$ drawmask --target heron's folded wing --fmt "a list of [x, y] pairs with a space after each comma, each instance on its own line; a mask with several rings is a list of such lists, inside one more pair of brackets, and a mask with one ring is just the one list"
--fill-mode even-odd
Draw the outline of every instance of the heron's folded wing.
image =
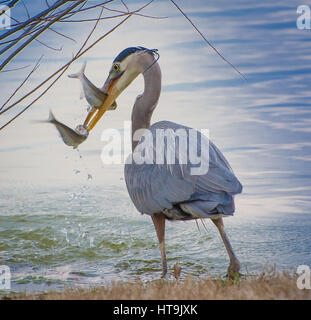
[[210, 193], [222, 193], [224, 192], [230, 195], [234, 195], [242, 192], [242, 186], [232, 170], [229, 164], [223, 155], [218, 148], [214, 145], [212, 141], [209, 141], [209, 168], [208, 172], [204, 175], [199, 176], [196, 182], [195, 191], [200, 194], [204, 195], [205, 194], [210, 195]]
[[190, 181], [186, 180], [182, 175], [179, 167], [175, 165], [171, 172], [166, 165], [152, 164], [127, 164], [125, 167], [125, 179], [129, 194], [138, 211], [149, 214], [160, 212], [165, 208], [169, 209], [173, 208], [173, 204], [189, 200], [194, 191], [194, 184]]
[[[170, 143], [165, 143], [164, 163], [160, 164], [156, 163], [156, 152], [160, 152], [154, 147], [152, 148], [153, 156], [151, 164], [144, 163], [138, 164], [133, 161], [133, 163], [125, 165], [125, 179], [129, 194], [138, 211], [144, 213], [151, 214], [172, 208], [174, 204], [190, 201], [200, 200], [224, 202], [231, 195], [241, 192], [242, 186], [234, 174], [227, 161], [222, 154], [208, 138], [199, 134], [198, 145], [198, 154], [201, 154], [201, 161], [206, 161], [210, 164], [207, 171], [200, 175], [193, 175], [192, 172], [193, 165], [188, 158], [186, 163], [180, 164], [180, 156], [178, 146], [175, 148]], [[149, 131], [152, 134], [153, 146], [156, 145], [156, 130], [168, 128], [172, 130], [173, 134], [177, 129], [194, 130], [165, 120], [152, 125]], [[173, 151], [175, 158], [173, 164], [169, 163], [167, 153]], [[208, 153], [201, 152], [203, 148], [208, 148]], [[187, 150], [190, 150], [188, 138]], [[139, 152], [139, 148], [135, 148], [135, 152]]]

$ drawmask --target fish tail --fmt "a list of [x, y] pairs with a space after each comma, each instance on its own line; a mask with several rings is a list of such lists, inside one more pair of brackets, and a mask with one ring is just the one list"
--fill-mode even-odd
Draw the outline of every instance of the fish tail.
[[56, 119], [54, 115], [50, 109], [49, 112], [49, 116], [47, 121], [49, 122], [53, 122], [57, 120]]
[[49, 116], [47, 120], [33, 120], [30, 122], [35, 123], [55, 123], [57, 121], [54, 115], [50, 109], [49, 111]]
[[80, 79], [83, 75], [85, 71], [86, 66], [86, 62], [85, 61], [80, 71], [77, 73], [71, 74], [67, 76], [70, 78], [76, 78]]

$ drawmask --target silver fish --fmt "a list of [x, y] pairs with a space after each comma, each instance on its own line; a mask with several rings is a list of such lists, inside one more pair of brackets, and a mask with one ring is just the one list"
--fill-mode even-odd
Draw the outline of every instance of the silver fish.
[[85, 141], [88, 136], [89, 133], [87, 129], [82, 125], [78, 125], [74, 130], [65, 125], [57, 120], [56, 119], [52, 112], [53, 111], [50, 111], [48, 120], [42, 122], [46, 122], [54, 124], [60, 135], [63, 141], [66, 145], [71, 146], [75, 149], [83, 142]]
[[[80, 80], [82, 85], [82, 90], [83, 95], [80, 96], [81, 100], [84, 96], [91, 107], [93, 110], [93, 108], [98, 109], [104, 102], [106, 100], [107, 94], [105, 93], [94, 85], [85, 75], [86, 62], [85, 62], [81, 70], [77, 73], [68, 75], [69, 78], [75, 78]], [[117, 106], [116, 102], [114, 102], [110, 107], [108, 110], [115, 110]]]

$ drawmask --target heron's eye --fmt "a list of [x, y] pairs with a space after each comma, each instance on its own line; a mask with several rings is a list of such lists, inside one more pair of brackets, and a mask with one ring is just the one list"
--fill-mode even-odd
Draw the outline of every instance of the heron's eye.
[[114, 64], [113, 66], [113, 70], [116, 72], [120, 70], [120, 66], [118, 64]]

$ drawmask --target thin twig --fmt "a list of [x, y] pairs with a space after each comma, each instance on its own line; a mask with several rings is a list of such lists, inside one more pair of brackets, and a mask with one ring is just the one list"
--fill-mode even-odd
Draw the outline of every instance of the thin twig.
[[123, 5], [126, 9], [129, 14], [130, 11], [128, 7], [124, 1], [122, 0], [120, 0]]
[[[94, 18], [88, 18], [90, 19], [68, 20], [61, 20], [58, 22], [63, 23], [81, 23], [95, 21], [98, 19]], [[102, 17], [100, 20], [104, 20], [113, 19], [121, 17], [128, 15], [128, 13], [124, 13], [120, 14], [113, 16]], [[132, 15], [139, 16], [141, 16], [146, 18], [155, 19], [165, 19], [168, 17], [157, 17], [145, 15], [143, 14], [136, 13]]]
[[[71, 12], [70, 15], [77, 14], [94, 9], [100, 7], [101, 7], [106, 4], [108, 4], [117, 0], [108, 0], [103, 3], [102, 3], [95, 5], [82, 9], [80, 8], [76, 10]], [[48, 18], [52, 18], [56, 16], [58, 14], [63, 12], [64, 11], [61, 11], [57, 12], [57, 14], [50, 15]], [[85, 4], [87, 2], [86, 0]]]
[[8, 5], [8, 7], [12, 8], [21, 0], [12, 0]]
[[0, 56], [11, 48], [20, 41], [26, 36], [27, 36], [34, 27], [39, 24], [39, 22], [38, 20], [35, 24], [31, 24], [21, 35], [4, 48], [0, 51]]
[[26, 65], [26, 66], [15, 68], [7, 70], [2, 70], [1, 69], [0, 74], [2, 73], [16, 71], [24, 69], [29, 67], [31, 65]]
[[[76, 55], [75, 56], [71, 61], [71, 62], [66, 65], [60, 74], [44, 91], [35, 99], [22, 110], [17, 114], [1, 127], [0, 126], [0, 131], [12, 122], [22, 114], [29, 108], [45, 94], [61, 77], [71, 64], [76, 59], [78, 55], [83, 49], [87, 43], [91, 36], [95, 30], [99, 22], [99, 20], [98, 20], [86, 39]], [[103, 10], [102, 8], [99, 18], [101, 17]]]
[[56, 9], [70, 1], [68, 0], [60, 0], [56, 2], [51, 6], [51, 7], [41, 12], [33, 17], [22, 23], [14, 28], [12, 28], [5, 32], [4, 34], [0, 35], [0, 40], [4, 39], [13, 34], [19, 31], [30, 24], [30, 23], [38, 21], [40, 18], [51, 12], [51, 10]]
[[[75, 10], [77, 11], [71, 11], [68, 13], [66, 13], [62, 19], [66, 19], [71, 17], [80, 12], [87, 3], [88, 0], [87, 0], [80, 4], [82, 5]], [[53, 16], [59, 16], [60, 13], [64, 12], [64, 10], [59, 12], [58, 12]], [[53, 15], [49, 15], [46, 20], [49, 20]]]
[[[9, 43], [16, 42], [13, 45], [20, 41], [24, 38], [34, 33], [41, 28], [40, 26], [34, 29], [35, 25], [36, 24], [33, 24], [28, 27], [32, 26], [32, 28], [31, 29], [29, 28], [28, 32], [24, 32], [24, 33], [16, 38], [1, 42], [0, 45], [4, 45]], [[1, 54], [4, 52], [1, 52], [0, 55], [1, 57]], [[8, 51], [6, 50], [11, 49], [9, 48], [5, 50]], [[30, 30], [32, 29], [34, 30]]]
[[[41, 41], [42, 40], [35, 39], [35, 41], [36, 41], [42, 45], [43, 45], [50, 49], [57, 51], [61, 51], [62, 49], [62, 47], [59, 48], [59, 49], [51, 47], [51, 46]], [[26, 5], [23, 0], [21, 2], [25, 9], [28, 19], [30, 19], [30, 14], [28, 9]], [[20, 22], [16, 19], [13, 19], [18, 22]], [[53, 31], [52, 28], [49, 28], [49, 29]]]
[[[10, 40], [0, 42], [0, 46], [3, 45], [10, 43], [15, 42], [14, 45], [21, 40], [26, 37], [32, 34], [41, 29], [44, 24], [45, 23], [41, 23], [43, 25], [41, 26], [40, 27], [40, 23], [38, 27], [25, 33], [24, 33], [18, 37]], [[53, 28], [50, 27], [49, 30], [72, 41], [76, 43], [77, 41], [74, 39], [62, 33], [61, 33]], [[13, 19], [16, 21], [17, 21], [16, 19], [12, 18]], [[32, 25], [33, 27], [36, 25]], [[58, 49], [52, 48], [56, 50]], [[2, 54], [1, 52], [0, 55]], [[37, 40], [36, 38], [35, 40]]]
[[[135, 15], [149, 18], [158, 19], [166, 19], [169, 17], [159, 17], [153, 16], [137, 13], [135, 13]], [[112, 12], [123, 13], [121, 14], [126, 14], [129, 12], [125, 12], [121, 10], [113, 9], [109, 8], [105, 6], [102, 6], [107, 10]]]
[[[55, 33], [63, 37], [71, 40], [75, 42], [77, 41], [72, 38], [68, 36], [61, 33], [62, 32], [57, 31], [50, 27], [49, 30], [50, 30]], [[29, 11], [26, 5], [23, 0], [22, 1], [22, 3], [26, 11], [28, 18], [29, 20], [30, 18], [30, 16]], [[14, 20], [16, 20], [18, 22], [15, 18]]]
[[[20, 1], [21, 0], [12, 0], [11, 1], [10, 3], [6, 4], [7, 7], [11, 9], [12, 8], [14, 7], [16, 3]], [[7, 1], [1, 1], [0, 4], [1, 5], [4, 3], [6, 3], [10, 1], [10, 0], [5, 0]], [[3, 13], [5, 12], [0, 12], [0, 17]]]
[[177, 4], [172, 0], [170, 0], [174, 5], [180, 12], [190, 23], [200, 35], [203, 39], [217, 54], [218, 55], [228, 64], [243, 78], [246, 80], [247, 80], [246, 76], [242, 73], [229, 61], [211, 44], [211, 42], [206, 39], [206, 38], [202, 33], [195, 25], [191, 20]]
[[[39, 66], [41, 60], [43, 56], [43, 54], [38, 60], [35, 65], [34, 67], [27, 76], [22, 82], [10, 96], [2, 106], [1, 105], [0, 111], [0, 115], [4, 113], [8, 110], [10, 109], [10, 107], [5, 109], [6, 110], [1, 111], [13, 97], [21, 88], [27, 81], [30, 77], [36, 70]], [[6, 71], [1, 71], [4, 72]]]
[[30, 15], [28, 9], [25, 4], [23, 0], [21, 1], [23, 6], [24, 6], [28, 19], [30, 19]]
[[[55, 18], [46, 25], [40, 30], [32, 36], [26, 41], [7, 58], [4, 61], [0, 66], [0, 71], [24, 48], [28, 45], [43, 32], [52, 25], [57, 22], [57, 20], [59, 19]], [[67, 13], [80, 4], [80, 1], [76, 1], [78, 2], [76, 3], [71, 6], [69, 6], [66, 10], [61, 16], [65, 15]]]
[[78, 42], [74, 39], [58, 31], [53, 28], [49, 28], [49, 30], [59, 35], [72, 41], [76, 43]]

